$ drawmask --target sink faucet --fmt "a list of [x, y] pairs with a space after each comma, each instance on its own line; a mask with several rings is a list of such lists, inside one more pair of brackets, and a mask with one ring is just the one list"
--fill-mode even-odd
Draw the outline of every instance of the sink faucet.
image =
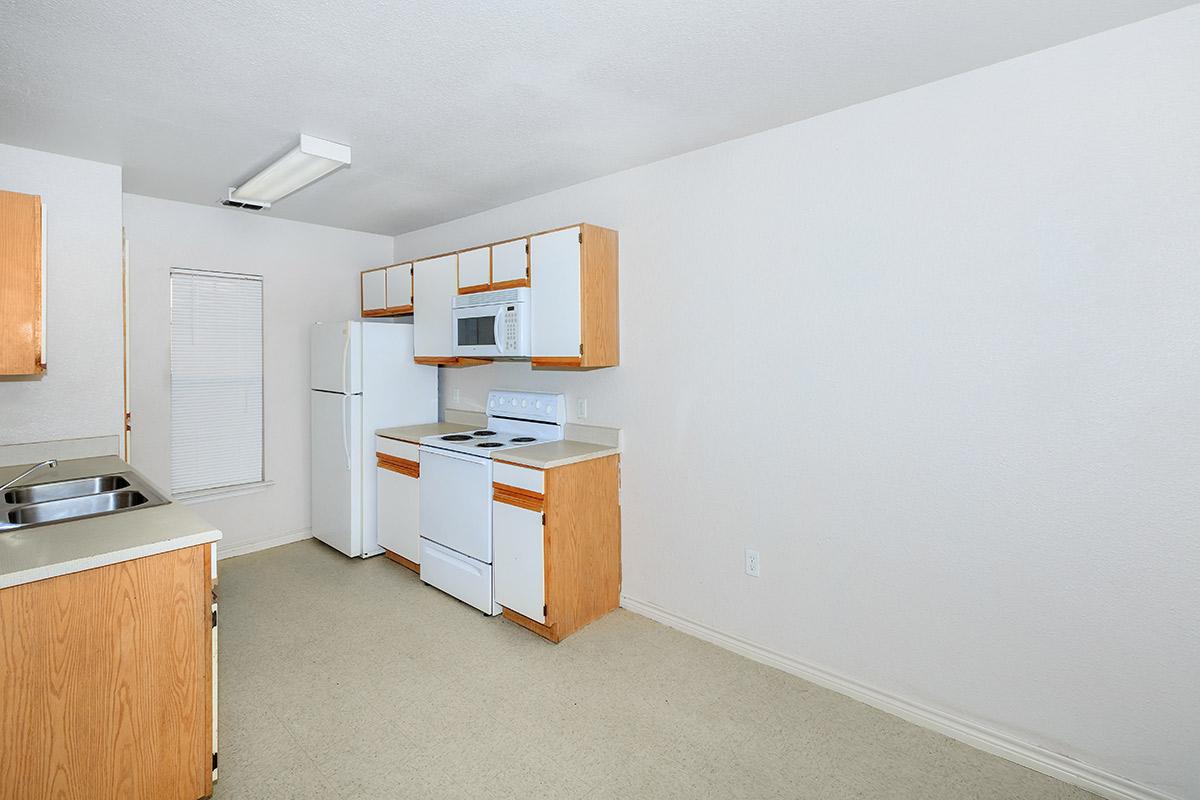
[[26, 477], [43, 467], [54, 468], [58, 465], [56, 459], [49, 459], [34, 465], [26, 471], [4, 484], [0, 488], [0, 492], [4, 491], [16, 484]]

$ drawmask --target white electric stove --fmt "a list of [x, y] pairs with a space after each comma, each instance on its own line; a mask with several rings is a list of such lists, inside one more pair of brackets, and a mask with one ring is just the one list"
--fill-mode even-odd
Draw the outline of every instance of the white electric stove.
[[491, 615], [501, 613], [493, 595], [491, 506], [492, 500], [492, 460], [510, 450], [562, 439], [565, 422], [565, 400], [564, 395], [492, 390], [489, 394], [486, 427], [460, 433], [422, 437], [420, 441], [419, 519], [421, 571], [422, 580]]

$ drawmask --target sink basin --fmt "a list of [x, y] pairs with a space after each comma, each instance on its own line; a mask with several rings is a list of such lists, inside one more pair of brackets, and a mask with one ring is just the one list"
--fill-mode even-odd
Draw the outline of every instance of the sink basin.
[[140, 509], [166, 504], [170, 502], [134, 473], [129, 473], [106, 474], [56, 482], [50, 482], [13, 487], [4, 493], [0, 507], [0, 532]]
[[17, 505], [93, 495], [129, 487], [129, 482], [123, 475], [104, 475], [73, 480], [38, 484], [9, 489], [4, 496], [4, 501], [11, 505]]
[[22, 526], [98, 515], [133, 508], [150, 502], [146, 496], [138, 491], [125, 490], [49, 501], [20, 506], [8, 512], [8, 522]]

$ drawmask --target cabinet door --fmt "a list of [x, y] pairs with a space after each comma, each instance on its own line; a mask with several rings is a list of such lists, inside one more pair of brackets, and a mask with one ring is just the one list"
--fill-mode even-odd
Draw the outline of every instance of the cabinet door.
[[407, 308], [411, 311], [412, 299], [412, 263], [390, 266], [386, 271], [386, 304], [388, 309]]
[[530, 237], [531, 296], [531, 345], [533, 357], [572, 358], [578, 359], [581, 355], [581, 298], [580, 229], [576, 227]]
[[465, 293], [488, 290], [490, 282], [491, 247], [484, 247], [476, 249], [465, 251], [458, 254], [458, 288], [460, 293]]
[[418, 501], [419, 493], [418, 478], [381, 466], [377, 471], [378, 475], [377, 505], [378, 509], [378, 540], [380, 546], [415, 563], [419, 563], [419, 541], [418, 526], [419, 512]]
[[492, 505], [493, 523], [494, 589], [496, 603], [544, 625], [546, 618], [544, 531], [540, 512], [494, 500]]
[[457, 255], [451, 255], [414, 262], [413, 266], [414, 344], [414, 355], [418, 358], [452, 358], [451, 300], [456, 293], [456, 273]]
[[382, 311], [386, 306], [386, 271], [382, 269], [377, 269], [361, 273], [362, 312]]
[[25, 375], [43, 372], [45, 368], [43, 341], [43, 211], [40, 196], [0, 191], [0, 375]]
[[492, 280], [493, 288], [509, 288], [528, 285], [528, 239], [520, 239], [493, 245], [492, 250]]

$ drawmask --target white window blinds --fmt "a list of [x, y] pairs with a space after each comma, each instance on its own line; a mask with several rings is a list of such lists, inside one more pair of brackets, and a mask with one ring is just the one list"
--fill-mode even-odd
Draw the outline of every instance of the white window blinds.
[[263, 399], [262, 280], [260, 276], [193, 270], [175, 269], [171, 270], [171, 491], [176, 494], [263, 481]]

